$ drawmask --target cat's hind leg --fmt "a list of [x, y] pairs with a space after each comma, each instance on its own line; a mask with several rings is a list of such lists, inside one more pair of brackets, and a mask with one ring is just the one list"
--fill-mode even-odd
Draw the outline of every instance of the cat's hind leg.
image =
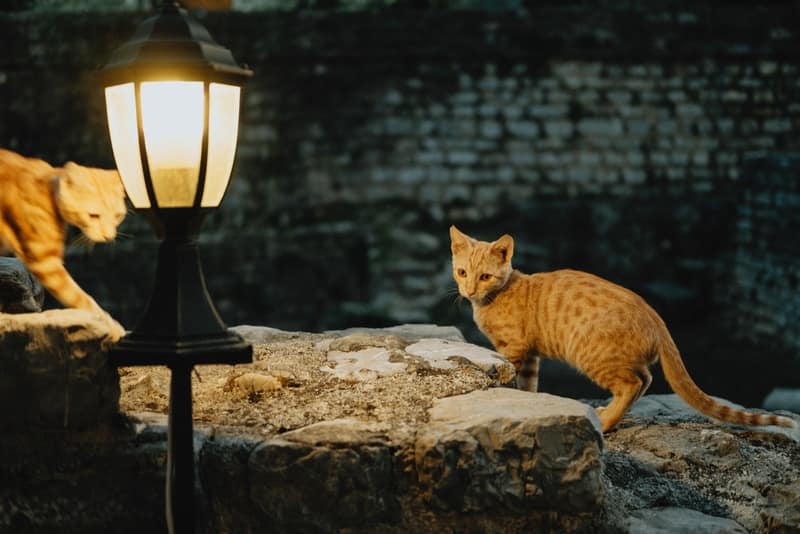
[[645, 368], [646, 377], [639, 369], [619, 368], [593, 377], [594, 381], [612, 393], [612, 400], [606, 407], [597, 409], [603, 432], [607, 432], [617, 425], [631, 405], [642, 395], [649, 385], [652, 379], [649, 373]]
[[515, 341], [511, 343], [503, 342], [496, 343], [495, 347], [498, 352], [504, 356], [515, 366], [516, 372], [516, 385], [518, 389], [536, 393], [538, 386], [539, 355], [529, 349], [529, 347], [523, 343]]
[[540, 361], [540, 356], [530, 351], [521, 361], [517, 369], [517, 375], [516, 380], [518, 389], [534, 393], [537, 392]]

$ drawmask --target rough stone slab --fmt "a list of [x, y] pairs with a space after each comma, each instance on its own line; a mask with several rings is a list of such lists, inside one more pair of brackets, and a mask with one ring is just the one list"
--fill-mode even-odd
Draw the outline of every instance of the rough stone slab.
[[[343, 330], [334, 330], [326, 331], [322, 334], [327, 337], [343, 337], [355, 334], [361, 334], [373, 337], [388, 336], [394, 336], [410, 341], [414, 341], [426, 338], [438, 338], [456, 341], [464, 341], [464, 337], [456, 327], [450, 326], [441, 326], [433, 324], [403, 324], [384, 328], [376, 328], [356, 327]], [[240, 325], [230, 329], [242, 336], [245, 340], [253, 344], [262, 344], [309, 335], [308, 333], [283, 330], [266, 326]]]
[[[626, 418], [652, 419], [680, 421], [710, 421], [708, 417], [693, 409], [681, 398], [675, 394], [659, 394], [655, 395], [647, 395], [636, 402], [626, 414]], [[719, 425], [744, 429], [755, 429], [782, 434], [800, 444], [800, 416], [788, 413], [781, 413], [781, 415], [794, 419], [797, 427], [793, 429], [776, 426], [754, 427], [739, 426], [723, 422], [715, 422]], [[764, 410], [748, 408], [719, 397], [713, 397], [716, 401], [733, 408], [754, 412], [764, 412]]]
[[249, 496], [260, 516], [264, 518], [261, 527], [291, 532], [328, 531], [334, 528], [350, 527], [377, 522], [394, 522], [399, 513], [398, 494], [394, 473], [393, 452], [388, 442], [377, 438], [373, 431], [360, 427], [351, 420], [339, 420], [314, 425], [262, 443], [253, 450], [248, 461]]
[[378, 347], [374, 347], [352, 352], [328, 351], [328, 360], [333, 367], [326, 366], [321, 368], [323, 371], [330, 372], [339, 379], [358, 381], [375, 379], [380, 376], [385, 376], [406, 371], [408, 365], [405, 363], [397, 363], [390, 361], [392, 354], [389, 350]]
[[509, 361], [496, 352], [468, 343], [443, 339], [423, 339], [405, 348], [406, 352], [429, 361], [432, 367], [445, 368], [452, 368], [454, 365], [451, 359], [456, 358], [465, 358], [491, 375], [497, 375], [500, 382], [504, 384], [510, 382], [515, 376], [515, 368]]
[[229, 328], [240, 335], [246, 341], [255, 345], [264, 344], [289, 338], [296, 338], [302, 334], [298, 332], [286, 331], [275, 328], [264, 326], [241, 325]]
[[765, 398], [763, 402], [763, 408], [770, 411], [781, 410], [785, 410], [800, 414], [800, 388], [774, 388]]
[[106, 350], [110, 342], [105, 324], [97, 317], [87, 311], [69, 309], [30, 314], [0, 314], [0, 404], [14, 408], [0, 411], [0, 427], [40, 427], [80, 429], [110, 420], [118, 410], [120, 390], [117, 372], [107, 364]]
[[730, 519], [712, 516], [691, 509], [674, 507], [663, 507], [650, 509], [636, 510], [626, 521], [624, 527], [628, 534], [746, 534], [747, 530], [738, 523]]
[[18, 259], [9, 257], [0, 257], [0, 313], [31, 313], [40, 311], [44, 300], [44, 289], [39, 282]]
[[[727, 516], [751, 532], [800, 530], [800, 483], [800, 446], [790, 436], [774, 431], [775, 427], [745, 427], [712, 422], [688, 408], [682, 409], [679, 400], [670, 395], [645, 396], [647, 416], [627, 415], [622, 425], [606, 437], [605, 472], [612, 485], [622, 489], [624, 503], [633, 503], [636, 508], [655, 508], [663, 506], [689, 508], [714, 516]], [[673, 406], [671, 413], [664, 413], [666, 406]], [[651, 409], [660, 404], [658, 411]]]
[[415, 461], [419, 483], [427, 498], [438, 507], [462, 512], [486, 510], [497, 506], [518, 511], [530, 508], [547, 508], [573, 512], [588, 512], [600, 506], [603, 499], [603, 489], [600, 481], [602, 436], [598, 419], [590, 407], [579, 402], [546, 394], [534, 394], [503, 388], [497, 388], [436, 400], [430, 412], [430, 422], [419, 430], [415, 446]]
[[393, 335], [410, 341], [431, 338], [445, 339], [455, 341], [465, 341], [461, 332], [455, 326], [441, 326], [433, 324], [404, 324], [385, 328], [363, 328], [357, 327], [344, 330], [330, 331], [324, 333], [328, 335], [344, 336], [356, 333], [362, 333], [374, 336], [380, 336]]
[[315, 348], [327, 353], [327, 364], [319, 369], [340, 379], [353, 382], [374, 380], [380, 377], [406, 372], [414, 372], [421, 368], [429, 368], [443, 370], [454, 369], [459, 365], [473, 365], [482, 370], [490, 377], [503, 385], [512, 381], [515, 375], [515, 368], [503, 356], [490, 350], [463, 342], [444, 339], [422, 339], [413, 343], [403, 338], [393, 335], [377, 335], [361, 332], [357, 332], [341, 337], [323, 340], [315, 344]]

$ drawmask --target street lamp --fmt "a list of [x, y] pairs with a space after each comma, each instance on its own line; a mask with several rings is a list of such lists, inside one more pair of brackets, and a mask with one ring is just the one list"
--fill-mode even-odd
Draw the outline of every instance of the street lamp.
[[211, 300], [203, 277], [196, 240], [204, 217], [220, 205], [229, 183], [236, 147], [241, 83], [253, 73], [237, 64], [229, 50], [216, 43], [202, 25], [188, 16], [175, 2], [164, 1], [155, 15], [142, 22], [132, 38], [115, 51], [100, 75], [105, 92], [109, 130], [114, 155], [126, 192], [134, 208], [149, 220], [161, 241], [153, 289], [147, 309], [137, 326], [109, 351], [109, 361], [115, 366], [166, 365], [171, 371], [166, 505], [170, 532], [191, 532], [194, 528], [194, 464], [191, 383], [191, 370], [195, 364], [231, 364], [252, 362], [252, 347], [224, 325]]

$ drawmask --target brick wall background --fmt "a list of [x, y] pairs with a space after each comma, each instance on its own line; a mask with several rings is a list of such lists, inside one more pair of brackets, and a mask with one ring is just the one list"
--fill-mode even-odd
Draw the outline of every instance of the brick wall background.
[[[639, 291], [666, 317], [697, 381], [719, 395], [751, 388], [753, 398], [787, 377], [786, 368], [800, 341], [791, 321], [797, 307], [789, 282], [797, 271], [781, 267], [797, 255], [777, 246], [777, 236], [748, 242], [747, 223], [765, 233], [786, 231], [782, 216], [792, 209], [758, 204], [760, 188], [794, 191], [792, 171], [774, 183], [766, 170], [750, 182], [747, 160], [800, 150], [800, 75], [798, 71], [800, 14], [792, 3], [642, 1], [472, 3], [472, 9], [449, 9], [437, 2], [363, 3], [363, 8], [336, 1], [311, 10], [197, 13], [214, 36], [257, 72], [244, 93], [238, 160], [225, 205], [205, 224], [203, 254], [210, 290], [227, 321], [307, 330], [416, 321], [456, 324], [478, 342], [467, 305], [455, 302], [449, 270], [449, 224], [486, 240], [508, 231], [517, 239], [515, 264], [526, 272], [568, 267], [590, 270]], [[135, 13], [56, 13], [41, 9], [0, 14], [0, 145], [59, 164], [68, 160], [112, 166], [101, 91], [90, 77], [142, 19]], [[91, 251], [71, 250], [67, 262], [77, 279], [130, 328], [143, 308], [157, 245], [142, 220], [131, 215], [122, 229], [132, 237]], [[775, 366], [755, 385], [748, 362], [767, 345]], [[732, 377], [721, 388], [713, 381], [722, 365]]]
[[736, 232], [736, 252], [731, 266], [732, 276], [728, 294], [720, 295], [720, 301], [725, 303], [725, 318], [743, 338], [769, 352], [789, 348], [796, 350], [800, 345], [800, 293], [798, 289], [800, 282], [800, 218], [800, 154], [755, 158], [747, 163], [738, 209]]

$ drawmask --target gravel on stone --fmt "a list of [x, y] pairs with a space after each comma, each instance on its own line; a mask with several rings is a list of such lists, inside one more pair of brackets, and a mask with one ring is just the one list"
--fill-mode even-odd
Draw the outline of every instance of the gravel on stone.
[[[339, 337], [339, 333], [307, 334], [274, 331], [265, 336], [261, 331], [256, 338], [261, 343], [254, 346], [253, 363], [233, 366], [219, 365], [198, 366], [192, 378], [194, 419], [197, 424], [207, 423], [219, 429], [268, 436], [296, 429], [322, 421], [350, 417], [368, 422], [383, 423], [394, 434], [413, 430], [416, 425], [427, 420], [434, 399], [460, 394], [497, 385], [497, 381], [476, 365], [464, 364], [445, 370], [425, 365], [411, 366], [407, 372], [378, 376], [371, 380], [342, 380], [323, 370], [328, 364], [324, 341]], [[167, 414], [170, 373], [166, 367], [129, 367], [120, 369], [122, 394], [120, 400], [120, 410], [131, 412], [152, 411]], [[253, 375], [265, 377], [262, 388], [254, 380]]]

